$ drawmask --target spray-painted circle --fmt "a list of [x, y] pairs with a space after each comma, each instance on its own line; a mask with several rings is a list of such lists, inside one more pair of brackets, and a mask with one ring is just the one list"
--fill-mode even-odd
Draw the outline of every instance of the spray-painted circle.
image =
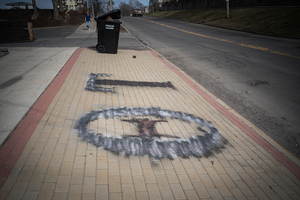
[[[183, 158], [187, 158], [191, 156], [199, 157], [211, 155], [212, 151], [218, 151], [223, 145], [225, 141], [216, 128], [206, 121], [194, 115], [181, 112], [157, 108], [135, 108], [122, 107], [118, 108], [108, 108], [103, 110], [93, 111], [85, 115], [79, 119], [75, 127], [78, 131], [79, 136], [90, 142], [111, 152], [118, 154], [134, 155], [136, 156], [140, 155], [142, 156], [147, 155], [156, 159], [168, 158], [171, 159], [176, 155]], [[106, 137], [99, 133], [97, 134], [91, 132], [87, 129], [87, 125], [92, 121], [97, 120], [100, 118], [111, 118], [124, 117], [127, 116], [153, 116], [159, 118], [169, 117], [183, 121], [193, 122], [208, 130], [206, 134], [202, 135], [196, 135], [185, 140], [157, 141], [150, 137], [144, 137], [140, 139], [133, 137], [126, 137], [120, 138]]]

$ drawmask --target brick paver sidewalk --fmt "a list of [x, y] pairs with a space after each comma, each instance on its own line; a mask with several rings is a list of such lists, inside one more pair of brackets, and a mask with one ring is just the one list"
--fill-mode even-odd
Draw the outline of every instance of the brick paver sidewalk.
[[[86, 48], [80, 48], [72, 57], [54, 81], [21, 123], [12, 136], [2, 148], [0, 153], [2, 186], [0, 193], [0, 199], [114, 199], [261, 199], [300, 199], [299, 166], [292, 162], [216, 101], [189, 78], [178, 70], [151, 51], [119, 50], [117, 55], [100, 54], [93, 50]], [[197, 158], [191, 155], [187, 160], [176, 156], [171, 160], [166, 158], [159, 160], [143, 156], [133, 156], [117, 155], [86, 141], [79, 137], [75, 126], [77, 121], [86, 114], [97, 109], [128, 107], [140, 108], [152, 107], [191, 114], [207, 121], [219, 130], [221, 134], [228, 142], [221, 148], [208, 157]], [[90, 73], [99, 73], [112, 74], [102, 79], [148, 82], [165, 82], [170, 81], [176, 89], [168, 87], [139, 87], [127, 85], [120, 86], [101, 85], [110, 88], [115, 87], [115, 93], [93, 92], [84, 90]], [[138, 135], [139, 131], [136, 125], [127, 121], [121, 121], [120, 117], [110, 118], [100, 118], [88, 124], [88, 129], [112, 138], [119, 138], [123, 135]], [[177, 136], [186, 139], [196, 135], [203, 134], [195, 123], [166, 117], [166, 122], [158, 122], [154, 125], [158, 133]], [[121, 117], [128, 120], [136, 116]], [[150, 120], [158, 120], [150, 115]], [[164, 142], [170, 139], [161, 138]]]

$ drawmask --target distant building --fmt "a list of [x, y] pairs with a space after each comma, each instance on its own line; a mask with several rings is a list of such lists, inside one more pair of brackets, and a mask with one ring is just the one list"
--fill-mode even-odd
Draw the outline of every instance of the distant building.
[[[174, 0], [153, 0], [149, 0], [149, 7], [148, 12], [151, 12], [162, 11], [163, 4], [167, 2], [171, 1], [173, 2]], [[178, 3], [178, 0], [175, 0], [176, 3], [177, 1]]]
[[33, 5], [29, 3], [25, 2], [16, 2], [12, 3], [9, 3], [5, 4], [7, 9], [33, 9]]

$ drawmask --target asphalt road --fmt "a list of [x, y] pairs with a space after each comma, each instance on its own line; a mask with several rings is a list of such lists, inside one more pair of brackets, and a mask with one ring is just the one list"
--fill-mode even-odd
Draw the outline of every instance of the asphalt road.
[[121, 20], [123, 24], [138, 40], [160, 53], [167, 59], [179, 67], [207, 89], [271, 137], [280, 144], [299, 158], [300, 156], [300, 87], [300, 40], [283, 38], [254, 34], [183, 22], [173, 20], [145, 17], [123, 17]]

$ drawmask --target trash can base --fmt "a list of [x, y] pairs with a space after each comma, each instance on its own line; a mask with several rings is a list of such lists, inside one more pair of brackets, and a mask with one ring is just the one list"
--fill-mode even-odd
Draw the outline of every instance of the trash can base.
[[97, 49], [99, 53], [105, 53], [106, 49], [105, 46], [97, 44], [96, 46], [96, 50]]

